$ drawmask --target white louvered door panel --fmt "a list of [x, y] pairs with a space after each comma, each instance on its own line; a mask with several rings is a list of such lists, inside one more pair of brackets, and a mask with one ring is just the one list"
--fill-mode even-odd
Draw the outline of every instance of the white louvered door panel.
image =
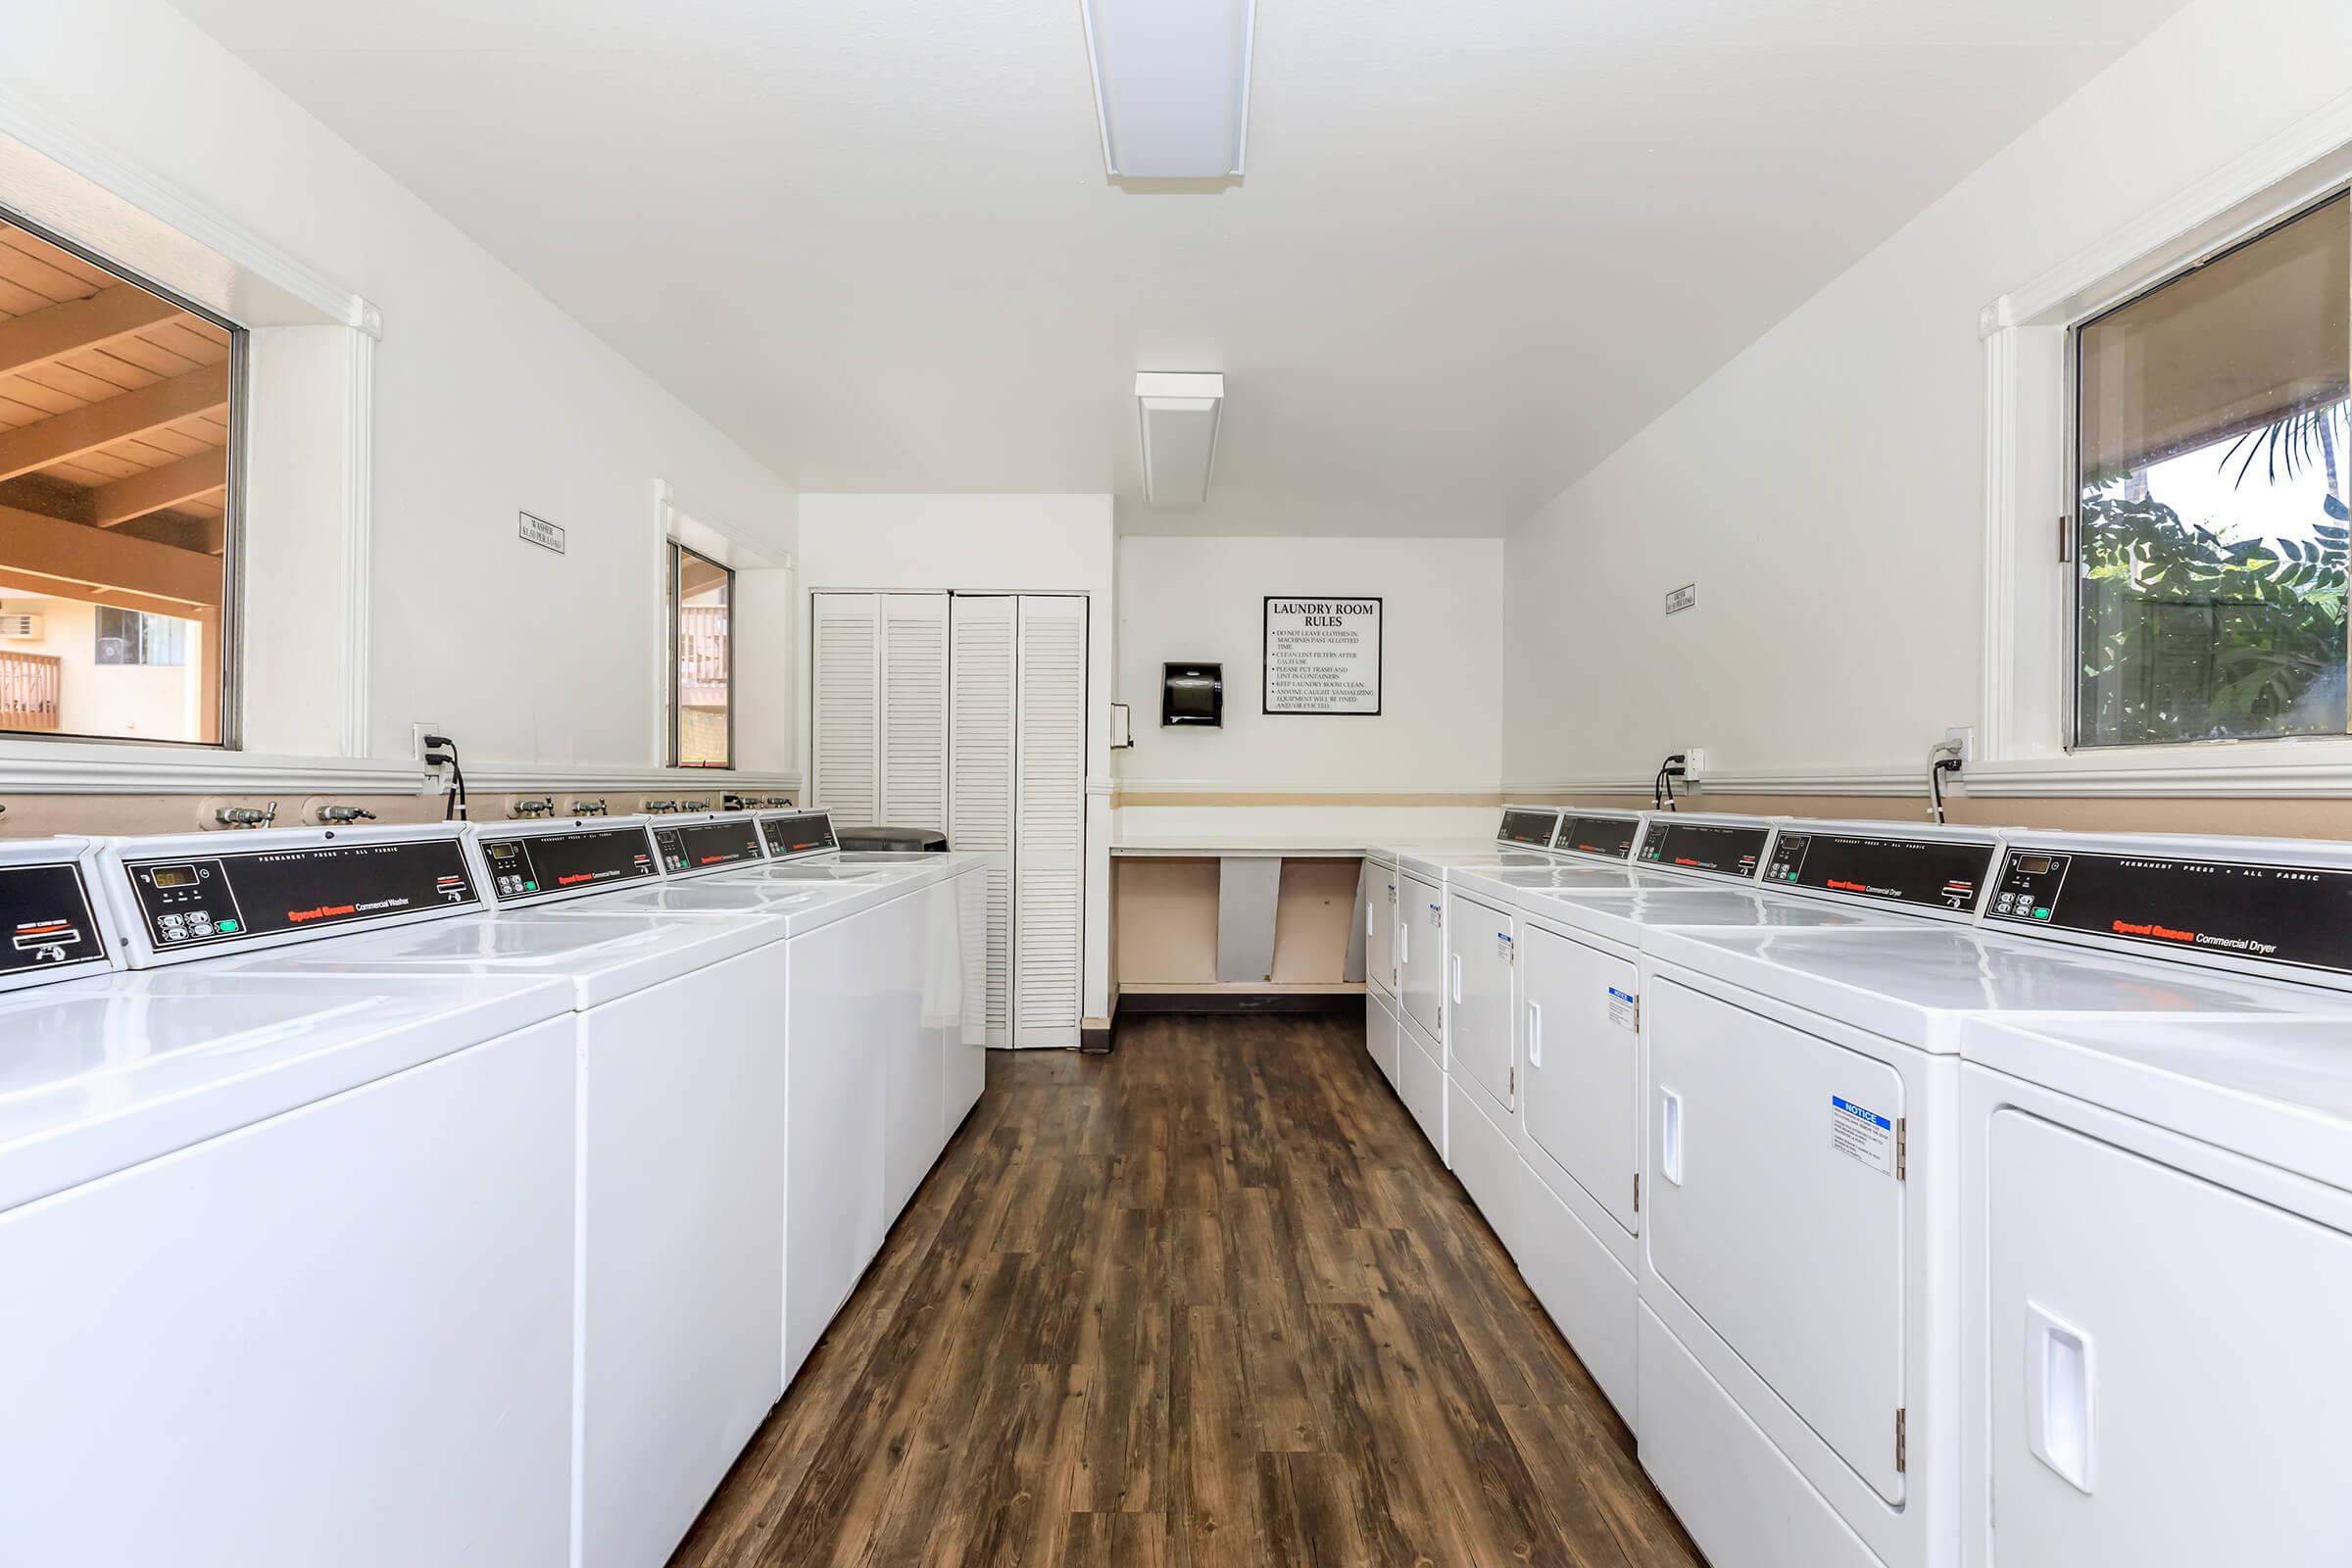
[[948, 819], [949, 770], [949, 596], [943, 592], [881, 595], [881, 653], [880, 798], [875, 822], [945, 833]]
[[827, 808], [840, 826], [879, 822], [880, 693], [880, 595], [821, 592], [813, 595], [813, 704], [809, 805]]
[[1014, 730], [1017, 600], [1010, 596], [957, 596], [952, 600], [952, 768], [949, 836], [952, 849], [986, 855], [984, 983], [980, 990], [986, 1043], [992, 1047], [1010, 1046], [1012, 858], [1014, 828]]
[[1087, 601], [1077, 597], [1024, 596], [1021, 600], [1016, 728], [1014, 1045], [1069, 1047], [1079, 1045], [1081, 1013]]

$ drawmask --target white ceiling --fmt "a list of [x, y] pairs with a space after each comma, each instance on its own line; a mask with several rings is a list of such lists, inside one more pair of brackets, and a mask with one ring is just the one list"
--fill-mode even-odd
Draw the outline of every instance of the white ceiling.
[[[1259, 0], [1247, 181], [1208, 190], [1125, 189], [1105, 179], [1075, 0], [857, 4], [839, 0], [419, 0], [361, 5], [300, 0], [177, 0], [184, 11], [512, 266], [806, 491], [1115, 491], [1127, 532], [1494, 535], [1505, 531], [2179, 7], [2167, 0]], [[1143, 509], [1132, 386], [1136, 369], [1223, 369], [1229, 390], [1213, 503], [1194, 515]]]

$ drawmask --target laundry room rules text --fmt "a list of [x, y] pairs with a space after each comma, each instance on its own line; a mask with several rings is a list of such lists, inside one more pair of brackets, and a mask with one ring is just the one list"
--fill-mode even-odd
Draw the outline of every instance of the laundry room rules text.
[[1375, 715], [1381, 711], [1382, 599], [1378, 598], [1267, 596], [1264, 601], [1263, 713]]

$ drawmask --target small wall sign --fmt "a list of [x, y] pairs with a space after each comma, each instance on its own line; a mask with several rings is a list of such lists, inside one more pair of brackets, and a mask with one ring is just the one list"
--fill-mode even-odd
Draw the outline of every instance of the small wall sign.
[[1672, 615], [1694, 608], [1696, 603], [1695, 583], [1682, 586], [1668, 592], [1665, 597], [1665, 614]]
[[1377, 716], [1381, 711], [1383, 600], [1377, 597], [1265, 596], [1262, 711], [1267, 714], [1325, 714]]
[[565, 553], [565, 529], [527, 513], [518, 513], [518, 536], [523, 540], [561, 555]]

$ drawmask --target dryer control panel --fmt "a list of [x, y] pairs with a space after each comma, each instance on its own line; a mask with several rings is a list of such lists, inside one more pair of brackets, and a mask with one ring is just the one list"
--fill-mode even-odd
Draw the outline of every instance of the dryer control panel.
[[665, 875], [693, 874], [764, 859], [758, 824], [748, 814], [706, 820], [655, 826], [652, 830], [656, 851]]
[[772, 858], [785, 858], [835, 850], [839, 845], [828, 814], [822, 810], [760, 817], [760, 824], [767, 855]]
[[1747, 825], [1674, 819], [1670, 816], [1652, 816], [1639, 846], [1639, 863], [1753, 880], [1773, 830], [1769, 824]]
[[304, 846], [240, 854], [185, 855], [149, 858], [125, 857], [122, 866], [148, 941], [160, 956], [173, 951], [211, 947], [385, 917], [450, 910], [480, 904], [458, 839], [447, 837]]
[[1964, 913], [1973, 912], [1989, 875], [1996, 847], [1992, 840], [1971, 841], [1890, 835], [1885, 836], [1784, 829], [1776, 839], [1762, 879], [1767, 883]]
[[490, 894], [498, 901], [509, 902], [636, 880], [658, 878], [662, 873], [643, 826], [607, 826], [481, 839]]
[[1506, 808], [1503, 811], [1497, 837], [1497, 843], [1528, 846], [1541, 849], [1549, 847], [1558, 819], [1557, 811]]
[[2352, 976], [2352, 870], [2191, 857], [2011, 848], [1984, 913], [1987, 924], [2081, 933], [2183, 956], [2245, 960]]
[[0, 864], [0, 989], [79, 972], [92, 963], [104, 963], [108, 956], [104, 934], [78, 865], [71, 861]]
[[1622, 860], [1631, 859], [1641, 824], [1638, 816], [1571, 814], [1563, 815], [1553, 849]]

